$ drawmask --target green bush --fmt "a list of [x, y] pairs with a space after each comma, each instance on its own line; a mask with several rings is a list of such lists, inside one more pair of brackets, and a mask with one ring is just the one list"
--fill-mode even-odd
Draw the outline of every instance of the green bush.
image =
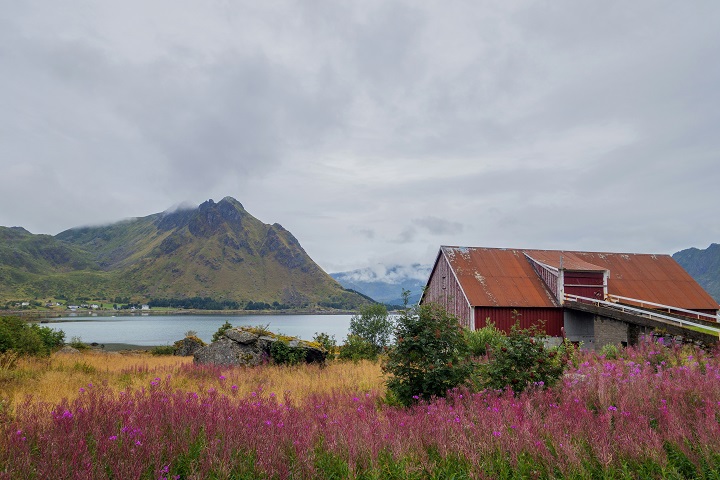
[[69, 346], [78, 350], [86, 350], [90, 348], [90, 346], [84, 342], [82, 341], [81, 337], [77, 336], [73, 336], [68, 344]]
[[316, 332], [312, 340], [314, 342], [318, 344], [322, 347], [327, 351], [330, 358], [333, 358], [336, 352], [337, 348], [337, 342], [334, 335], [330, 335], [324, 332], [318, 333]]
[[64, 332], [60, 331], [56, 331], [48, 327], [43, 327], [37, 324], [31, 324], [18, 317], [0, 317], [0, 353], [12, 350], [20, 354], [39, 355], [47, 355], [64, 344]]
[[233, 328], [233, 325], [226, 320], [222, 326], [214, 333], [212, 338], [212, 342], [214, 342], [220, 339], [226, 330]]
[[153, 355], [159, 356], [168, 355], [174, 355], [175, 349], [176, 348], [172, 345], [167, 345], [163, 346], [157, 346], [152, 349], [151, 349], [150, 353]]
[[604, 356], [607, 359], [613, 360], [617, 359], [620, 355], [621, 349], [622, 348], [615, 344], [605, 344], [600, 350], [600, 355]]
[[505, 334], [502, 331], [495, 327], [493, 323], [488, 323], [487, 326], [477, 330], [472, 330], [466, 329], [464, 333], [465, 339], [468, 345], [470, 355], [476, 357], [481, 357], [487, 354], [487, 348], [491, 349], [500, 343]]
[[376, 348], [372, 343], [357, 335], [348, 335], [345, 341], [344, 345], [340, 346], [338, 359], [343, 360], [350, 360], [356, 362], [365, 359], [375, 361], [378, 357], [378, 352]]
[[565, 341], [559, 347], [547, 348], [544, 344], [545, 335], [536, 327], [532, 329], [521, 329], [515, 324], [508, 335], [501, 337], [501, 341], [491, 349], [489, 361], [478, 366], [476, 382], [476, 387], [501, 390], [508, 387], [518, 394], [530, 386], [548, 387], [552, 385], [562, 376], [571, 356], [574, 352], [574, 346], [569, 342]]
[[359, 313], [351, 318], [349, 331], [350, 335], [358, 336], [368, 343], [371, 344], [378, 354], [386, 347], [390, 344], [390, 339], [393, 332], [393, 322], [389, 317], [387, 309], [383, 304], [372, 304], [360, 308]]
[[305, 361], [307, 351], [303, 348], [290, 346], [289, 342], [279, 337], [276, 341], [271, 344], [270, 351], [270, 355], [274, 362], [278, 364], [289, 365], [295, 365]]
[[404, 405], [409, 405], [417, 400], [445, 396], [448, 390], [464, 384], [470, 377], [473, 365], [469, 362], [469, 353], [462, 329], [457, 318], [438, 305], [428, 304], [405, 310], [399, 318], [396, 329], [396, 344], [389, 352], [387, 360], [383, 366], [383, 371], [390, 375], [386, 383], [390, 399]]

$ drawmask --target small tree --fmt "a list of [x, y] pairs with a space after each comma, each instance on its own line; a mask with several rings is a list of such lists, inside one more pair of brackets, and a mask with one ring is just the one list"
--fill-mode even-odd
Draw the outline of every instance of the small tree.
[[468, 349], [458, 319], [439, 305], [428, 304], [405, 310], [400, 317], [396, 329], [396, 345], [389, 351], [388, 358], [383, 367], [383, 371], [390, 375], [386, 383], [390, 396], [403, 405], [408, 405], [419, 399], [428, 400], [434, 396], [444, 396], [448, 390], [463, 384], [469, 379], [473, 367], [468, 360]]
[[378, 356], [376, 348], [371, 343], [359, 336], [350, 334], [347, 337], [344, 344], [340, 346], [338, 359], [343, 360], [350, 360], [354, 362], [357, 362], [361, 360], [369, 360], [376, 361]]
[[368, 343], [373, 346], [376, 354], [380, 353], [383, 349], [389, 345], [393, 330], [393, 322], [389, 317], [387, 309], [383, 304], [372, 304], [360, 308], [359, 314], [352, 317], [350, 323], [350, 334], [359, 337]]

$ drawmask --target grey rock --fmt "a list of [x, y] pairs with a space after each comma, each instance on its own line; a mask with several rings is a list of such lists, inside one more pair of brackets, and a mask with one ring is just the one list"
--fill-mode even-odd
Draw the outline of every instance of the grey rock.
[[273, 337], [267, 336], [260, 336], [257, 341], [258, 348], [268, 354], [269, 354], [271, 345], [279, 339]]
[[[282, 341], [272, 336], [259, 336], [241, 329], [228, 329], [220, 339], [207, 346], [197, 349], [194, 353], [194, 364], [211, 364], [231, 366], [236, 365], [257, 365], [270, 358], [271, 348], [275, 342]], [[305, 353], [305, 361], [309, 363], [313, 362], [324, 363], [326, 359], [327, 351], [303, 340], [293, 339], [288, 342], [288, 347], [303, 349]]]
[[79, 350], [73, 347], [69, 346], [64, 346], [63, 348], [58, 351], [58, 353], [63, 354], [68, 354], [73, 355], [80, 354]]
[[250, 332], [233, 328], [225, 331], [224, 335], [234, 341], [243, 344], [250, 344], [254, 343], [258, 340], [259, 336]]
[[198, 338], [187, 337], [179, 341], [174, 344], [175, 348], [174, 355], [179, 356], [189, 356], [193, 355], [196, 351], [204, 347], [204, 343], [202, 343]]
[[315, 346], [311, 345], [306, 342], [300, 342], [306, 351], [305, 359], [307, 363], [324, 363], [326, 360], [328, 352], [323, 348], [319, 348]]
[[210, 364], [230, 366], [243, 365], [256, 365], [262, 361], [262, 353], [247, 345], [240, 344], [227, 337], [222, 337], [218, 341], [214, 342], [209, 345], [198, 350], [194, 354], [194, 363], [199, 364]]

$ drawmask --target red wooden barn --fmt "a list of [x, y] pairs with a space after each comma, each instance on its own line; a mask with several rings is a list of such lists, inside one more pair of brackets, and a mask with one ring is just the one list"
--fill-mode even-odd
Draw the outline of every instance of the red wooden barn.
[[543, 321], [547, 335], [559, 336], [566, 320], [562, 306], [566, 294], [603, 300], [611, 298], [632, 305], [657, 304], [716, 315], [720, 306], [670, 255], [637, 254], [542, 250], [441, 246], [420, 303], [433, 302], [440, 303], [460, 319], [463, 325], [472, 329], [482, 328], [489, 321], [506, 332], [517, 320], [524, 329]]

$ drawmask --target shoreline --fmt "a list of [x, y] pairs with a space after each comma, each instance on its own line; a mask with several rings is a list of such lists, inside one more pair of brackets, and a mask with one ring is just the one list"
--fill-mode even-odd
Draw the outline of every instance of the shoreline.
[[79, 310], [73, 312], [12, 310], [0, 310], [0, 316], [16, 316], [32, 318], [36, 320], [49, 319], [71, 319], [77, 317], [87, 317], [91, 316], [106, 317], [121, 317], [183, 315], [204, 315], [219, 316], [228, 315], [237, 316], [266, 315], [270, 316], [293, 315], [356, 315], [358, 311], [348, 310], [314, 310], [310, 309], [284, 310], [210, 310], [188, 309], [179, 309], [177, 310], [153, 311], [145, 311], [137, 310], [133, 311], [111, 310]]

